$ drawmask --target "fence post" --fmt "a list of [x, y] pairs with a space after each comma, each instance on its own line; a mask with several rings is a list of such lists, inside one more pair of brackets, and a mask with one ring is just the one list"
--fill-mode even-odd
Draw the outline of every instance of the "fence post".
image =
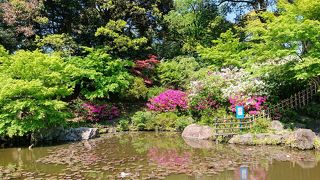
[[219, 118], [215, 118], [215, 133], [217, 137], [218, 132], [217, 131], [217, 119]]

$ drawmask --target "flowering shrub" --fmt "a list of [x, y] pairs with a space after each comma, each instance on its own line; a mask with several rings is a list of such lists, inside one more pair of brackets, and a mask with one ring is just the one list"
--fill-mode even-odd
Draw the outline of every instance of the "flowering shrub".
[[153, 81], [150, 78], [150, 77], [153, 73], [154, 68], [155, 70], [156, 64], [160, 63], [160, 62], [157, 58], [157, 56], [153, 55], [149, 55], [147, 60], [136, 60], [132, 72], [138, 76], [143, 78], [145, 83], [149, 85], [152, 85]]
[[246, 112], [247, 112], [252, 115], [257, 114], [262, 110], [265, 108], [264, 103], [265, 103], [267, 98], [264, 96], [257, 96], [249, 97], [241, 96], [236, 96], [234, 97], [230, 97], [229, 99], [230, 105], [231, 103], [230, 109], [232, 112], [236, 112], [236, 106], [244, 106]]
[[210, 96], [208, 97], [203, 97], [197, 98], [193, 98], [193, 101], [191, 103], [191, 109], [199, 111], [207, 109], [215, 109], [219, 108], [219, 103], [211, 97]]
[[185, 92], [178, 90], [171, 90], [169, 89], [157, 96], [150, 99], [149, 98], [149, 103], [147, 103], [147, 106], [150, 110], [162, 112], [173, 111], [180, 109], [187, 109], [188, 107], [188, 102], [187, 95]]
[[84, 103], [83, 106], [86, 111], [86, 115], [88, 120], [93, 122], [97, 122], [103, 120], [111, 120], [117, 117], [119, 117], [120, 113], [119, 109], [115, 106], [106, 104], [101, 105], [97, 105], [90, 103]]
[[228, 97], [235, 96], [242, 94], [249, 96], [257, 96], [266, 95], [268, 94], [265, 82], [260, 79], [256, 77], [252, 77], [248, 71], [247, 73], [244, 69], [232, 68], [234, 69], [226, 68], [224, 69], [223, 69], [219, 72], [208, 72], [208, 75], [216, 76], [222, 78], [224, 82], [222, 88], [221, 86], [222, 96], [224, 99], [228, 99]]

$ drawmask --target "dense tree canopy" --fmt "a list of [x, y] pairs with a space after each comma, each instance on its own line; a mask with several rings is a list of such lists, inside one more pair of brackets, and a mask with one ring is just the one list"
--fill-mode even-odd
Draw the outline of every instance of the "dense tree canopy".
[[[80, 116], [97, 121], [110, 115], [119, 116], [118, 110], [112, 105], [103, 103], [119, 102], [140, 103], [146, 104], [149, 97], [148, 104], [152, 111], [162, 110], [153, 114], [149, 112], [139, 112], [132, 119], [136, 129], [175, 128], [180, 129], [193, 120], [209, 124], [215, 116], [227, 116], [234, 112], [235, 103], [245, 103], [248, 112], [257, 113], [262, 110], [265, 102], [272, 103], [290, 96], [306, 87], [308, 81], [320, 75], [320, 1], [311, 0], [89, 0], [0, 0], [0, 135], [19, 135], [58, 125], [66, 119], [76, 116]], [[176, 123], [162, 124], [168, 122], [168, 117], [175, 119]], [[122, 128], [128, 126], [128, 120], [120, 123]], [[148, 118], [154, 119], [147, 123]]]

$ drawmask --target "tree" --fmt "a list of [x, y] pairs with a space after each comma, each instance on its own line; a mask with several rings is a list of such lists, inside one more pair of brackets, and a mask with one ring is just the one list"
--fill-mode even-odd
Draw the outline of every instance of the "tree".
[[41, 0], [33, 0], [29, 1], [23, 0], [9, 0], [0, 2], [0, 44], [4, 45], [8, 50], [12, 51], [19, 48], [25, 48], [27, 49], [33, 46], [33, 42], [32, 41], [36, 32], [36, 27], [47, 22], [47, 18], [41, 15], [40, 11], [41, 11], [43, 5]]
[[[165, 48], [161, 51], [168, 56], [172, 56], [181, 54], [186, 53], [191, 53], [195, 51], [195, 47], [199, 44], [207, 46], [211, 44], [211, 40], [219, 37], [221, 33], [225, 31], [232, 26], [222, 17], [219, 14], [217, 7], [208, 0], [178, 0], [175, 4], [175, 9], [169, 12], [169, 14], [165, 16], [165, 20], [168, 25], [168, 34], [165, 38], [163, 42]], [[173, 53], [170, 55], [169, 53]]]

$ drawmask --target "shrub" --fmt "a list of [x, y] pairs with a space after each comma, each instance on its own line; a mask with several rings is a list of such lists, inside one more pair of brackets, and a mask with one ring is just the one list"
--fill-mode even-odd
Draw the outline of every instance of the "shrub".
[[215, 110], [214, 111], [209, 109], [205, 110], [200, 113], [200, 123], [206, 125], [213, 125], [215, 123], [215, 119], [218, 118], [228, 117], [229, 116], [225, 108], [219, 108]]
[[163, 112], [180, 110], [184, 110], [188, 108], [188, 104], [187, 95], [185, 92], [178, 90], [166, 90], [166, 91], [157, 96], [150, 99], [149, 98], [149, 103], [147, 103], [148, 108], [153, 111]]
[[86, 111], [86, 119], [92, 122], [96, 122], [104, 120], [111, 120], [115, 118], [120, 116], [120, 112], [118, 108], [116, 106], [105, 104], [100, 105], [91, 103], [84, 103], [83, 106]]
[[64, 124], [66, 118], [70, 115], [67, 110], [67, 103], [63, 102], [61, 99], [70, 95], [73, 91], [74, 85], [69, 71], [76, 72], [76, 68], [65, 63], [63, 61], [60, 57], [54, 54], [48, 55], [42, 53], [38, 51], [31, 52], [25, 51], [19, 51], [12, 55], [6, 54], [0, 57], [0, 80], [1, 84], [0, 89], [0, 136], [4, 135], [13, 136], [22, 136], [28, 133], [56, 126], [60, 126]]
[[120, 119], [122, 120], [119, 120], [118, 124], [117, 129], [121, 131], [128, 131], [129, 129], [129, 120], [125, 119]]
[[191, 117], [186, 116], [182, 116], [180, 117], [176, 120], [175, 125], [176, 130], [181, 131], [183, 131], [185, 128], [186, 127], [194, 122], [193, 118]]
[[266, 101], [266, 97], [260, 97], [262, 96], [255, 97], [251, 97], [247, 98], [243, 96], [242, 97], [238, 96], [234, 96], [236, 97], [230, 97], [229, 99], [230, 105], [231, 103], [230, 109], [232, 112], [236, 112], [236, 106], [244, 106], [245, 111], [252, 115], [257, 114], [262, 110], [265, 108], [264, 104]]
[[169, 86], [176, 88], [186, 88], [187, 84], [189, 84], [190, 80], [191, 77], [195, 70], [197, 70], [199, 67], [198, 63], [196, 62], [195, 58], [191, 57], [187, 57], [179, 56], [181, 57], [176, 57], [175, 59], [168, 61], [162, 62], [157, 69], [159, 74], [159, 77], [162, 85]]
[[224, 83], [222, 79], [216, 76], [212, 76], [210, 75], [211, 71], [210, 69], [202, 69], [200, 70], [194, 74], [194, 79], [197, 79], [192, 81], [191, 81], [188, 87], [188, 91], [189, 93], [188, 97], [191, 102], [196, 102], [192, 104], [196, 104], [199, 100], [203, 100], [209, 98], [213, 99], [219, 103], [225, 101], [222, 97], [221, 87], [223, 87]]
[[154, 126], [154, 121], [153, 123], [154, 115], [152, 112], [146, 111], [139, 111], [135, 113], [131, 118], [133, 129], [140, 130], [153, 130]]
[[263, 118], [259, 118], [254, 121], [256, 122], [254, 122], [252, 127], [249, 131], [252, 133], [266, 133], [270, 130], [269, 128], [271, 124], [271, 121], [268, 119]]
[[171, 112], [163, 112], [165, 113], [160, 113], [155, 116], [154, 118], [154, 122], [155, 128], [159, 130], [170, 131], [175, 130], [175, 125], [178, 118], [178, 117], [175, 113]]
[[136, 59], [135, 64], [132, 70], [134, 74], [144, 79], [144, 82], [148, 85], [152, 85], [153, 83], [152, 79], [151, 79], [154, 74], [154, 70], [157, 64], [161, 62], [157, 59], [157, 56], [153, 55], [149, 55], [148, 58], [150, 59], [142, 60], [137, 60]]
[[183, 130], [184, 128], [185, 127], [193, 122], [193, 118], [186, 116], [178, 117], [177, 113], [171, 112], [163, 112], [155, 114], [155, 113], [148, 111], [138, 111], [133, 115], [131, 119], [132, 123], [132, 127], [131, 128], [135, 130], [157, 130], [168, 131], [179, 130]]
[[244, 95], [249, 97], [254, 96], [259, 96], [268, 95], [268, 92], [266, 91], [267, 87], [266, 83], [259, 78], [251, 75], [250, 73], [245, 71], [244, 69], [232, 68], [233, 69], [228, 68], [224, 68], [220, 70], [222, 71], [218, 71], [210, 73], [211, 76], [215, 76], [219, 78], [222, 78], [223, 82], [223, 86], [221, 86], [222, 96], [225, 100], [226, 99], [232, 96], [237, 96]]
[[159, 87], [155, 86], [153, 87], [152, 87], [148, 89], [148, 93], [147, 96], [149, 100], [151, 98], [157, 96], [166, 90], [167, 89], [163, 87]]
[[107, 54], [102, 50], [95, 50], [90, 53], [85, 58], [79, 57], [73, 57], [68, 59], [68, 63], [75, 66], [81, 70], [81, 75], [75, 75], [75, 82], [80, 86], [81, 94], [85, 96], [88, 99], [92, 100], [98, 98], [109, 98], [111, 94], [115, 95], [119, 95], [124, 94], [128, 90], [134, 79], [134, 76], [128, 71], [133, 65], [133, 63], [129, 61], [118, 59], [113, 58], [111, 55]]
[[132, 85], [128, 92], [128, 94], [126, 96], [130, 98], [131, 97], [137, 99], [145, 99], [147, 97], [148, 89], [145, 84], [143, 79], [141, 78], [137, 78], [137, 76], [134, 80]]

